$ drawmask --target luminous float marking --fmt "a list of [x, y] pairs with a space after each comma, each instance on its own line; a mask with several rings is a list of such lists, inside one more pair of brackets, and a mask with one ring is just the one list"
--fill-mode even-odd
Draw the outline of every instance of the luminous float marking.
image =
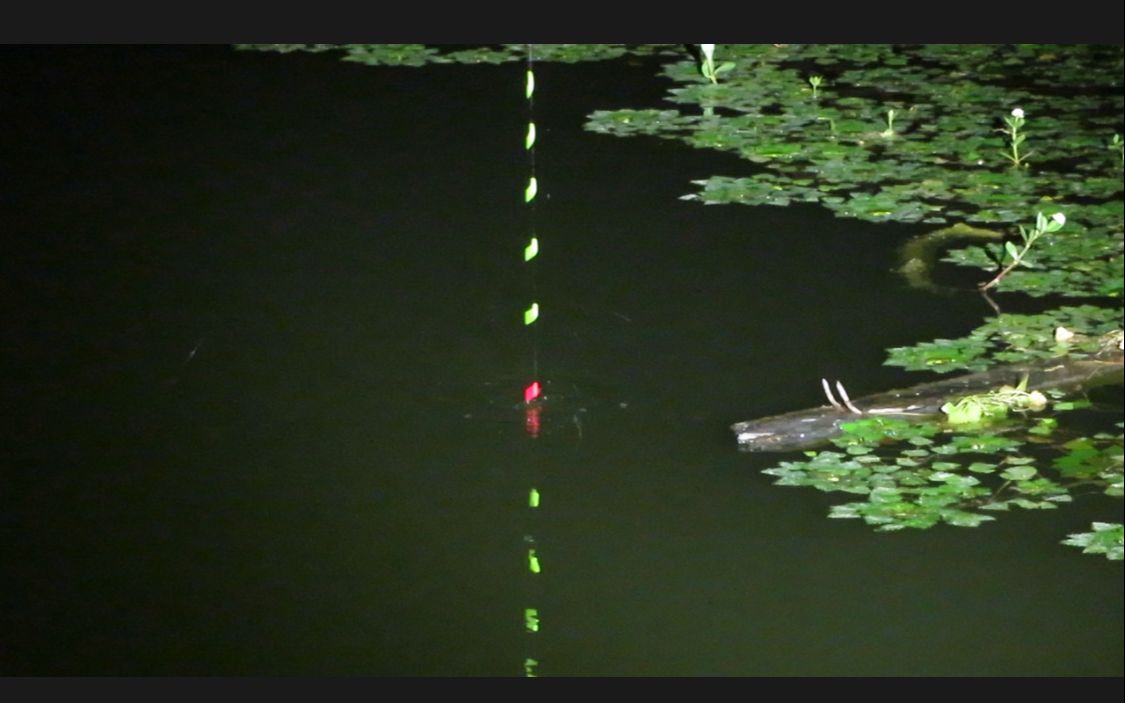
[[539, 315], [539, 308], [538, 303], [533, 303], [524, 313], [524, 326], [530, 325], [538, 319]]
[[[524, 264], [531, 264], [539, 254], [539, 243], [535, 229], [535, 201], [538, 191], [538, 185], [535, 169], [535, 145], [537, 137], [532, 96], [534, 92], [534, 80], [531, 45], [527, 45], [527, 66], [525, 95], [528, 102], [528, 124], [524, 144], [528, 157], [530, 174], [524, 192], [524, 203], [530, 207], [529, 222], [530, 235], [523, 249]], [[525, 430], [532, 439], [539, 437], [541, 405], [535, 402], [541, 396], [542, 388], [538, 379], [538, 350], [534, 328], [531, 341], [532, 361], [532, 380], [524, 389]], [[523, 314], [524, 327], [529, 327], [537, 321], [540, 313], [539, 305], [536, 301], [535, 268], [529, 269], [531, 285], [531, 302]], [[539, 609], [535, 607], [524, 607], [524, 630], [537, 638], [540, 627]], [[535, 547], [528, 547], [527, 562], [530, 573], [536, 575], [542, 571], [539, 558]], [[524, 663], [524, 673], [526, 677], [537, 677], [538, 660], [526, 655]], [[540, 492], [532, 486], [528, 494], [528, 508], [534, 510], [540, 506]], [[524, 538], [531, 545], [536, 544], [533, 536], [529, 535]]]

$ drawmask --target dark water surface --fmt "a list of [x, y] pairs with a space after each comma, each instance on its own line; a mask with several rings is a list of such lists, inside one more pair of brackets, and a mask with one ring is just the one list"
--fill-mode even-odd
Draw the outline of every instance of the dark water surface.
[[[1015, 512], [984, 526], [879, 534], [859, 522], [825, 519], [838, 496], [775, 486], [760, 471], [785, 456], [739, 454], [729, 423], [821, 403], [819, 377], [843, 378], [853, 397], [929, 378], [882, 366], [886, 347], [966, 333], [989, 313], [976, 296], [942, 297], [907, 289], [891, 272], [894, 245], [918, 229], [838, 220], [815, 208], [710, 207], [678, 200], [695, 177], [750, 174], [747, 162], [648, 138], [618, 139], [581, 130], [591, 110], [656, 105], [668, 85], [646, 61], [538, 66], [540, 375], [549, 388], [541, 436], [529, 438], [518, 402], [530, 370], [531, 338], [519, 319], [530, 290], [520, 256], [526, 234], [523, 66], [369, 68], [324, 55], [272, 55], [212, 47], [3, 47], [0, 52], [4, 355], [6, 366], [2, 482], [3, 593], [0, 674], [521, 675], [525, 656], [539, 658], [541, 675], [1122, 675], [1122, 567], [1058, 544], [1067, 534], [1121, 514], [1120, 501], [1093, 495], [1049, 513]], [[523, 607], [538, 604], [542, 628], [533, 638], [523, 632]], [[525, 536], [534, 535], [544, 573], [528, 575]], [[539, 511], [526, 507], [532, 485], [543, 493]]]

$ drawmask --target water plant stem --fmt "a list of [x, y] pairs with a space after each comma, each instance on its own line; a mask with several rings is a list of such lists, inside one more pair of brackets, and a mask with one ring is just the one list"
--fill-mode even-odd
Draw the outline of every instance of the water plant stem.
[[1004, 155], [1011, 162], [1013, 167], [1018, 168], [1022, 165], [1031, 152], [1027, 152], [1021, 156], [1019, 148], [1027, 136], [1019, 131], [1025, 123], [1025, 112], [1020, 108], [1014, 108], [1010, 115], [1004, 118], [1008, 128], [997, 130], [1009, 136], [1010, 153]]
[[887, 128], [880, 134], [885, 138], [890, 138], [894, 136], [893, 122], [896, 111], [893, 109], [889, 109], [886, 114], [887, 122]]
[[717, 79], [720, 74], [730, 71], [736, 66], [733, 62], [724, 62], [716, 67], [714, 60], [714, 54], [715, 44], [699, 44], [703, 57], [703, 61], [700, 67], [701, 74], [713, 84], [717, 84]]
[[823, 80], [823, 76], [817, 75], [813, 75], [808, 78], [808, 81], [812, 89], [812, 96], [814, 100], [818, 98], [818, 87], [822, 84]]
[[1029, 230], [1020, 224], [1019, 230], [1023, 245], [1022, 249], [1012, 242], [1005, 242], [1005, 251], [1011, 259], [1010, 263], [999, 271], [994, 278], [985, 283], [980, 284], [980, 290], [985, 291], [996, 286], [1004, 277], [1021, 264], [1026, 265], [1025, 258], [1034, 243], [1044, 234], [1058, 231], [1066, 222], [1065, 215], [1060, 212], [1055, 214], [1048, 220], [1040, 211], [1037, 216], [1035, 229]]

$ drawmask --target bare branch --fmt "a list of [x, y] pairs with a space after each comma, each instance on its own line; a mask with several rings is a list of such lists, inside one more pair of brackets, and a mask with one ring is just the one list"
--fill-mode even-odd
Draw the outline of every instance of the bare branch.
[[835, 408], [842, 411], [844, 409], [838, 401], [834, 397], [832, 393], [828, 381], [822, 377], [821, 381], [823, 390], [830, 404]]
[[841, 382], [837, 380], [836, 385], [837, 389], [841, 398], [848, 409], [855, 414], [863, 414], [863, 412], [854, 405], [848, 396], [848, 395]]

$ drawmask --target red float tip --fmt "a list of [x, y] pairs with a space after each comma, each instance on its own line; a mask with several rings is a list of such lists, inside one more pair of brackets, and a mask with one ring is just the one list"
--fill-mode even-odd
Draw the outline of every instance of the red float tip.
[[525, 403], [530, 403], [540, 396], [541, 390], [540, 382], [535, 381], [525, 388], [524, 393], [524, 397]]

